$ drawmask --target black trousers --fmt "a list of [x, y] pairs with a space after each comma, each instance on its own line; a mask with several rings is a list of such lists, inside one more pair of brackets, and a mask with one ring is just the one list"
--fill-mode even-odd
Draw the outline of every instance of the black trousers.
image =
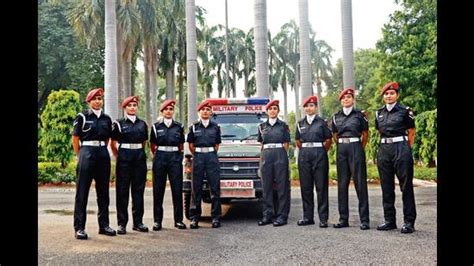
[[348, 222], [349, 217], [348, 198], [348, 191], [351, 178], [352, 177], [359, 202], [358, 208], [359, 210], [359, 215], [361, 223], [369, 223], [369, 206], [368, 199], [367, 176], [365, 152], [361, 142], [354, 142], [352, 143], [339, 143], [337, 146], [337, 153], [336, 157], [338, 185], [338, 207], [340, 216], [339, 221], [342, 222]]
[[278, 197], [278, 201], [277, 220], [282, 221], [287, 221], [290, 209], [290, 203], [291, 199], [289, 173], [289, 166], [288, 155], [284, 148], [274, 148], [270, 149], [262, 149], [261, 165], [260, 163], [261, 170], [263, 191], [263, 219], [267, 220], [271, 220], [273, 216], [273, 184], [275, 184]]
[[183, 153], [178, 151], [174, 152], [156, 151], [154, 155], [152, 173], [153, 171], [153, 195], [154, 217], [154, 222], [161, 224], [163, 219], [163, 201], [165, 192], [167, 177], [170, 183], [173, 203], [174, 219], [175, 222], [182, 222], [183, 218], [183, 198], [182, 194], [183, 180], [183, 169], [182, 165], [183, 159]]
[[387, 144], [380, 144], [379, 150], [377, 156], [377, 163], [378, 171], [380, 176], [383, 199], [384, 217], [386, 222], [396, 223], [396, 210], [394, 205], [395, 199], [395, 175], [397, 176], [402, 194], [404, 222], [414, 224], [416, 217], [416, 213], [415, 200], [413, 188], [413, 183], [414, 163], [411, 150], [406, 141]]
[[120, 153], [116, 165], [116, 197], [117, 217], [118, 225], [126, 226], [128, 222], [128, 207], [130, 190], [131, 188], [132, 202], [132, 207], [133, 225], [138, 225], [143, 223], [144, 207], [144, 193], [146, 182], [146, 177], [147, 171], [146, 160], [140, 160], [128, 161], [120, 158]]
[[300, 149], [298, 159], [298, 166], [300, 182], [300, 186], [303, 204], [303, 213], [305, 219], [314, 220], [314, 187], [316, 187], [319, 220], [323, 222], [327, 222], [329, 213], [328, 206], [328, 193], [329, 171], [329, 166], [327, 153], [324, 147], [304, 147]]
[[110, 169], [110, 157], [107, 149], [105, 146], [99, 147], [81, 146], [79, 154], [79, 159], [76, 170], [76, 190], [74, 212], [74, 230], [84, 230], [86, 222], [87, 216], [86, 212], [89, 192], [92, 181], [94, 179], [97, 197], [98, 213], [98, 219], [99, 227], [101, 228], [109, 226], [109, 191]]
[[217, 154], [216, 152], [202, 153], [196, 152], [194, 155], [193, 166], [192, 189], [191, 198], [190, 213], [191, 219], [200, 219], [202, 212], [201, 204], [202, 196], [202, 187], [204, 178], [205, 176], [210, 187], [211, 201], [211, 216], [213, 220], [219, 220], [221, 216], [220, 186], [220, 167]]

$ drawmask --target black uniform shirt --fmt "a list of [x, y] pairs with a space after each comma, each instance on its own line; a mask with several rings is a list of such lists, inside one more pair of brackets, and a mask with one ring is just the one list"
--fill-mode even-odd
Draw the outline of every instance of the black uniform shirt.
[[277, 119], [273, 126], [269, 122], [269, 120], [260, 124], [258, 127], [258, 142], [261, 142], [262, 144], [275, 143], [290, 143], [290, 131], [288, 125], [283, 121]]
[[334, 133], [337, 133], [338, 137], [355, 137], [360, 138], [363, 131], [368, 131], [368, 120], [361, 111], [353, 108], [351, 112], [346, 116], [342, 109], [333, 115], [331, 128]]
[[73, 130], [72, 135], [79, 136], [81, 141], [89, 141], [94, 140], [105, 141], [111, 137], [112, 125], [112, 121], [110, 117], [106, 113], [102, 112], [99, 118], [95, 115], [93, 111], [89, 109], [82, 112], [78, 114], [73, 124]]
[[221, 132], [220, 128], [217, 123], [209, 120], [209, 125], [208, 123], [207, 129], [200, 121], [196, 122], [189, 128], [189, 132], [187, 136], [187, 143], [193, 143], [195, 147], [213, 147], [217, 144], [221, 144]]
[[331, 131], [328, 126], [325, 120], [316, 115], [311, 124], [308, 123], [306, 116], [304, 118], [297, 122], [297, 125], [295, 135], [295, 139], [301, 141], [302, 143], [307, 142], [323, 142], [328, 139], [332, 137]]
[[413, 111], [409, 107], [405, 107], [397, 103], [396, 103], [392, 110], [388, 111], [385, 105], [381, 108], [376, 111], [375, 124], [375, 128], [379, 130], [381, 137], [388, 137], [407, 136], [407, 129], [413, 128], [415, 127], [414, 116]]
[[150, 142], [158, 146], [177, 146], [185, 142], [184, 135], [184, 129], [182, 124], [173, 120], [169, 128], [165, 125], [164, 121], [159, 121], [154, 124], [150, 133]]
[[146, 122], [142, 120], [137, 117], [134, 123], [126, 117], [125, 117], [113, 122], [112, 127], [112, 140], [116, 140], [120, 143], [142, 143], [148, 140], [148, 128]]

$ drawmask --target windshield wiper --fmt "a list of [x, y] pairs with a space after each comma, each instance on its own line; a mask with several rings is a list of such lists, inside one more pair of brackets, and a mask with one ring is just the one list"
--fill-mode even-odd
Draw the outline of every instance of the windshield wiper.
[[236, 137], [236, 135], [232, 135], [228, 134], [230, 135], [221, 135], [221, 138], [227, 138]]
[[257, 137], [259, 135], [257, 134], [252, 134], [250, 135], [245, 137], [241, 139], [240, 140], [240, 141], [247, 140], [253, 137]]

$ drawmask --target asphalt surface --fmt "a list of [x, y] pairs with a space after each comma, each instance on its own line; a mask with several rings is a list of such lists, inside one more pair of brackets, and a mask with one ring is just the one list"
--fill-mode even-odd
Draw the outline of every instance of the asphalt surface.
[[[287, 225], [280, 227], [269, 225], [262, 227], [257, 226], [257, 222], [261, 217], [261, 202], [239, 202], [232, 205], [223, 205], [222, 228], [212, 229], [209, 217], [203, 219], [198, 230], [189, 230], [189, 221], [185, 220], [188, 230], [178, 230], [173, 227], [171, 192], [167, 187], [165, 198], [163, 229], [157, 232], [140, 233], [131, 229], [131, 222], [127, 227], [127, 234], [111, 237], [98, 234], [97, 209], [95, 192], [92, 186], [89, 198], [86, 231], [89, 235], [89, 240], [78, 240], [74, 239], [73, 220], [74, 197], [75, 193], [74, 188], [38, 188], [38, 210], [39, 228], [38, 259], [39, 265], [99, 264], [131, 264], [135, 265], [190, 264], [343, 264], [436, 264], [436, 223], [437, 219], [436, 204], [436, 186], [424, 187], [415, 187], [415, 195], [417, 210], [416, 232], [412, 234], [401, 234], [399, 230], [403, 221], [400, 189], [396, 190], [397, 221], [399, 229], [384, 232], [375, 230], [377, 225], [383, 222], [381, 190], [379, 185], [370, 185], [369, 190], [370, 221], [371, 229], [366, 231], [360, 230], [357, 208], [357, 198], [353, 187], [350, 188], [350, 228], [332, 229], [332, 224], [338, 222], [337, 199], [337, 187], [331, 186], [329, 192], [329, 228], [320, 228], [316, 225], [301, 227], [296, 225], [297, 220], [302, 218], [302, 205], [299, 187], [293, 187], [291, 193], [292, 198], [290, 216]], [[153, 221], [152, 214], [152, 190], [147, 188], [145, 194], [145, 210], [144, 223], [151, 229]], [[110, 226], [116, 230], [115, 189], [110, 190]], [[204, 204], [204, 215], [209, 215], [210, 204]], [[318, 221], [316, 210], [314, 219]], [[129, 212], [131, 221], [131, 206]]]

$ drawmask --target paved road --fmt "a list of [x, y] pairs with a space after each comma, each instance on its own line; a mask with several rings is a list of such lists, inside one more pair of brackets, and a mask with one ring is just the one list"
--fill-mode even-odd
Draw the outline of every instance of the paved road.
[[[436, 187], [415, 187], [418, 218], [415, 234], [401, 234], [399, 230], [384, 232], [375, 230], [376, 225], [383, 222], [380, 186], [369, 186], [371, 230], [361, 231], [358, 226], [357, 199], [352, 186], [350, 192], [350, 227], [341, 229], [321, 228], [314, 226], [298, 227], [295, 222], [302, 217], [302, 205], [299, 187], [293, 187], [289, 224], [282, 227], [265, 226], [259, 228], [256, 223], [261, 216], [261, 205], [254, 203], [240, 203], [223, 207], [222, 227], [218, 229], [211, 229], [209, 217], [200, 223], [201, 230], [178, 230], [173, 228], [171, 194], [168, 188], [165, 197], [165, 207], [164, 230], [157, 232], [141, 233], [131, 230], [131, 224], [128, 225], [128, 235], [109, 237], [98, 234], [95, 193], [92, 188], [89, 199], [87, 229], [89, 240], [83, 241], [75, 240], [72, 224], [74, 189], [54, 188], [39, 188], [38, 199], [39, 236], [38, 251], [40, 265], [73, 264], [135, 264], [142, 265], [161, 264], [293, 264], [297, 263], [312, 264], [355, 264], [436, 264]], [[152, 190], [147, 188], [145, 194], [145, 212], [144, 223], [151, 228], [152, 222]], [[330, 224], [337, 222], [337, 187], [330, 187]], [[111, 189], [110, 225], [116, 229], [115, 190]], [[396, 208], [399, 228], [402, 222], [401, 194], [397, 188]], [[209, 215], [209, 206], [205, 206], [204, 214]]]

